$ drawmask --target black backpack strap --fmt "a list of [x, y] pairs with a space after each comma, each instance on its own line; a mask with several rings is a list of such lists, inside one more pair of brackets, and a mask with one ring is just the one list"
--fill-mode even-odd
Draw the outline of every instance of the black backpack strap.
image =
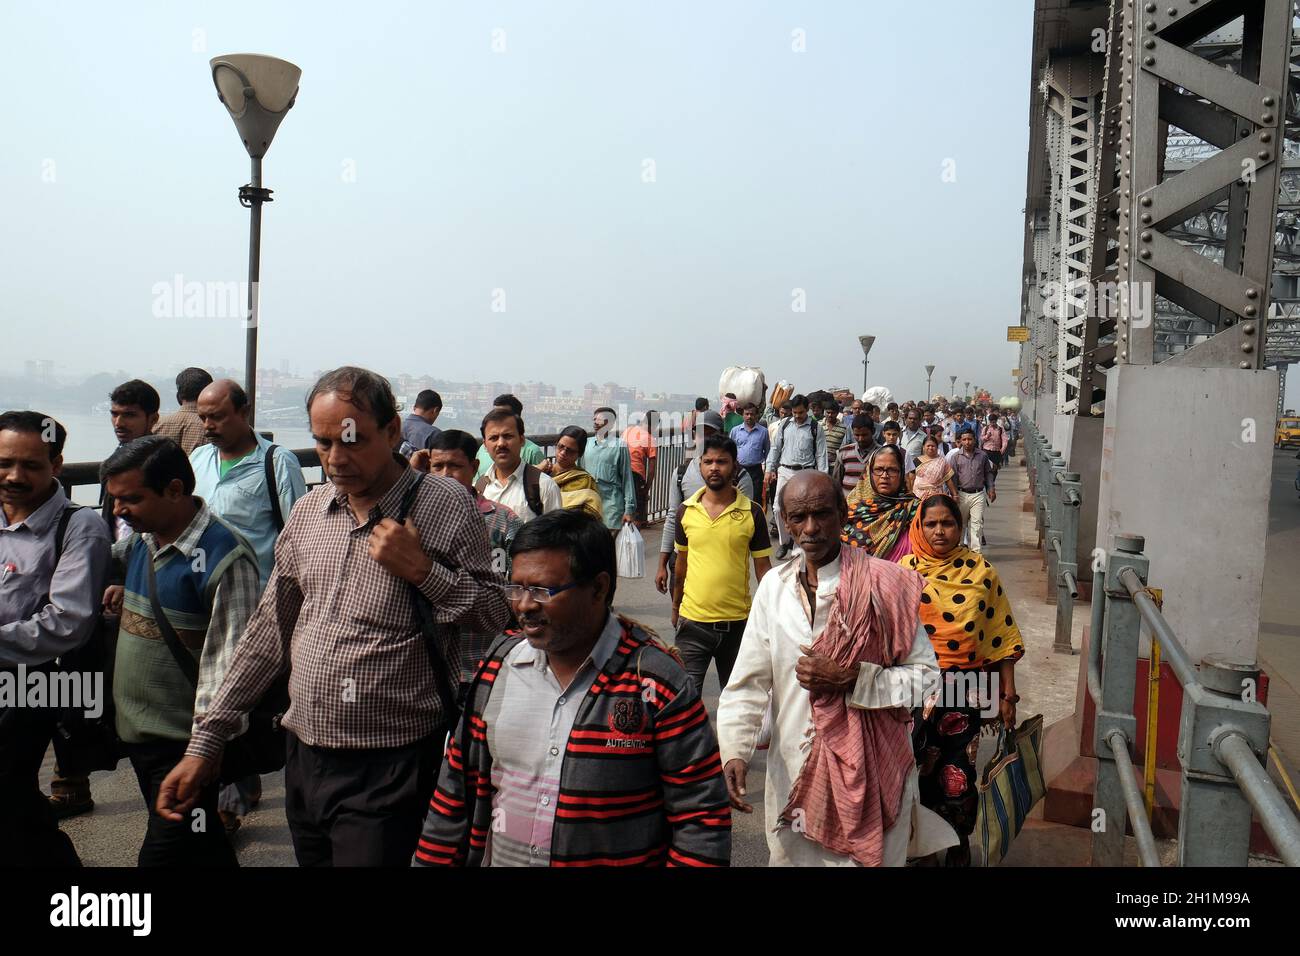
[[274, 452], [280, 447], [272, 443], [266, 450], [264, 461], [265, 477], [270, 500], [272, 519], [278, 532], [282, 531], [285, 523], [278, 495], [278, 489], [275, 475], [274, 460]]
[[481, 495], [487, 487], [490, 476], [486, 473], [477, 479], [474, 485], [475, 492]]
[[526, 463], [524, 468], [523, 483], [526, 503], [535, 516], [539, 517], [545, 512], [541, 497], [541, 472], [536, 466]]
[[76, 511], [80, 510], [80, 506], [70, 504], [61, 512], [55, 532], [55, 541], [54, 566], [56, 570], [63, 553], [67, 529], [72, 515]]
[[146, 549], [144, 559], [147, 569], [148, 593], [155, 622], [168, 649], [187, 680], [197, 688], [199, 668], [198, 664], [182, 644], [178, 635], [160, 603], [152, 554], [148, 553], [148, 546], [140, 538], [133, 547], [142, 546]]
[[[63, 554], [67, 529], [72, 515], [76, 511], [82, 506], [68, 504], [60, 514], [55, 532], [55, 539], [54, 562], [52, 572], [57, 572], [57, 568]], [[50, 602], [48, 589], [41, 603], [42, 607]]]
[[680, 499], [685, 500], [683, 485], [685, 475], [690, 463], [690, 459], [681, 461], [676, 470], [676, 484]]
[[[410, 585], [413, 607], [423, 635], [435, 685], [435, 692], [438, 696], [444, 717], [453, 729], [459, 719], [462, 702], [449, 677], [449, 669], [439, 644], [441, 632], [438, 624], [433, 619], [431, 606], [428, 600], [414, 585]], [[400, 524], [404, 523], [425, 476], [421, 473], [403, 496], [394, 519]]]

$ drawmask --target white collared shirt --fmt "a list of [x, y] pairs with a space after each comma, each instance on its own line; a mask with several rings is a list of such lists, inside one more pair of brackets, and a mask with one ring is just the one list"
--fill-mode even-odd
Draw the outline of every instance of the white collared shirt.
[[[488, 481], [481, 494], [489, 500], [504, 505], [513, 511], [523, 524], [537, 517], [528, 505], [523, 482], [523, 473], [526, 463], [522, 459], [515, 471], [503, 481], [498, 479], [495, 463], [490, 467], [486, 474]], [[544, 473], [540, 475], [540, 495], [544, 513], [563, 508], [561, 493], [555, 481], [548, 475]]]
[[[723, 766], [736, 757], [751, 763], [770, 696], [772, 737], [768, 753], [764, 805], [771, 865], [854, 865], [853, 859], [833, 853], [778, 822], [809, 751], [815, 734], [809, 693], [797, 681], [794, 668], [802, 656], [801, 645], [811, 645], [824, 631], [839, 583], [841, 566], [839, 557], [817, 570], [816, 604], [811, 624], [800, 579], [805, 559], [802, 555], [764, 576], [755, 595], [745, 635], [731, 677], [718, 705], [717, 728]], [[850, 696], [850, 706], [865, 709], [920, 705], [917, 689], [937, 681], [939, 673], [936, 656], [918, 615], [913, 645], [906, 659], [890, 669], [866, 662], [859, 664], [859, 678]], [[885, 834], [885, 863], [899, 866], [906, 855], [913, 813], [901, 810], [894, 827]], [[917, 800], [914, 775], [905, 790], [904, 802]]]

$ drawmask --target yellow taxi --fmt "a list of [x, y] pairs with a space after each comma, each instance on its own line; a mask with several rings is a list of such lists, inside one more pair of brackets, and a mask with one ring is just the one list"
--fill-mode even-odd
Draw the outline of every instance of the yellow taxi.
[[1295, 445], [1300, 445], [1300, 417], [1289, 416], [1278, 419], [1275, 437], [1275, 446], [1280, 448]]

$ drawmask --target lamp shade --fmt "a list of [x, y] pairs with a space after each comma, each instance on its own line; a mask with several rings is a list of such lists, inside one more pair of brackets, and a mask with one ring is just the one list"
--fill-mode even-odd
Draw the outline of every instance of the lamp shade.
[[294, 103], [301, 74], [300, 68], [290, 62], [273, 57], [253, 54], [232, 54], [213, 58], [210, 62], [213, 80], [220, 100], [229, 112], [250, 157], [259, 158], [265, 155], [284, 116]]

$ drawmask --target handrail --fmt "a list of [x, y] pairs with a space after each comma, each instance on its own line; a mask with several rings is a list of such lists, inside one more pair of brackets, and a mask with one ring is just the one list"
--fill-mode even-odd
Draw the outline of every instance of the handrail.
[[1100, 672], [1101, 652], [1103, 640], [1105, 600], [1104, 592], [1094, 584], [1090, 618], [1088, 660], [1086, 670], [1087, 688], [1096, 708], [1100, 708], [1102, 699], [1102, 684]]
[[1228, 769], [1244, 794], [1283, 861], [1289, 866], [1300, 866], [1300, 823], [1288, 807], [1244, 736], [1239, 733], [1229, 732], [1216, 739], [1213, 749], [1215, 757]]
[[1160, 644], [1171, 669], [1184, 688], [1199, 684], [1198, 674], [1186, 651], [1161, 611], [1147, 592], [1139, 576], [1133, 568], [1126, 568], [1119, 573], [1119, 580], [1132, 598], [1144, 621]]
[[1150, 821], [1146, 817], [1142, 794], [1136, 781], [1134, 768], [1128, 750], [1128, 739], [1122, 730], [1114, 729], [1107, 736], [1106, 741], [1119, 769], [1118, 779], [1136, 842], [1140, 861], [1144, 867], [1157, 868], [1161, 866]]

